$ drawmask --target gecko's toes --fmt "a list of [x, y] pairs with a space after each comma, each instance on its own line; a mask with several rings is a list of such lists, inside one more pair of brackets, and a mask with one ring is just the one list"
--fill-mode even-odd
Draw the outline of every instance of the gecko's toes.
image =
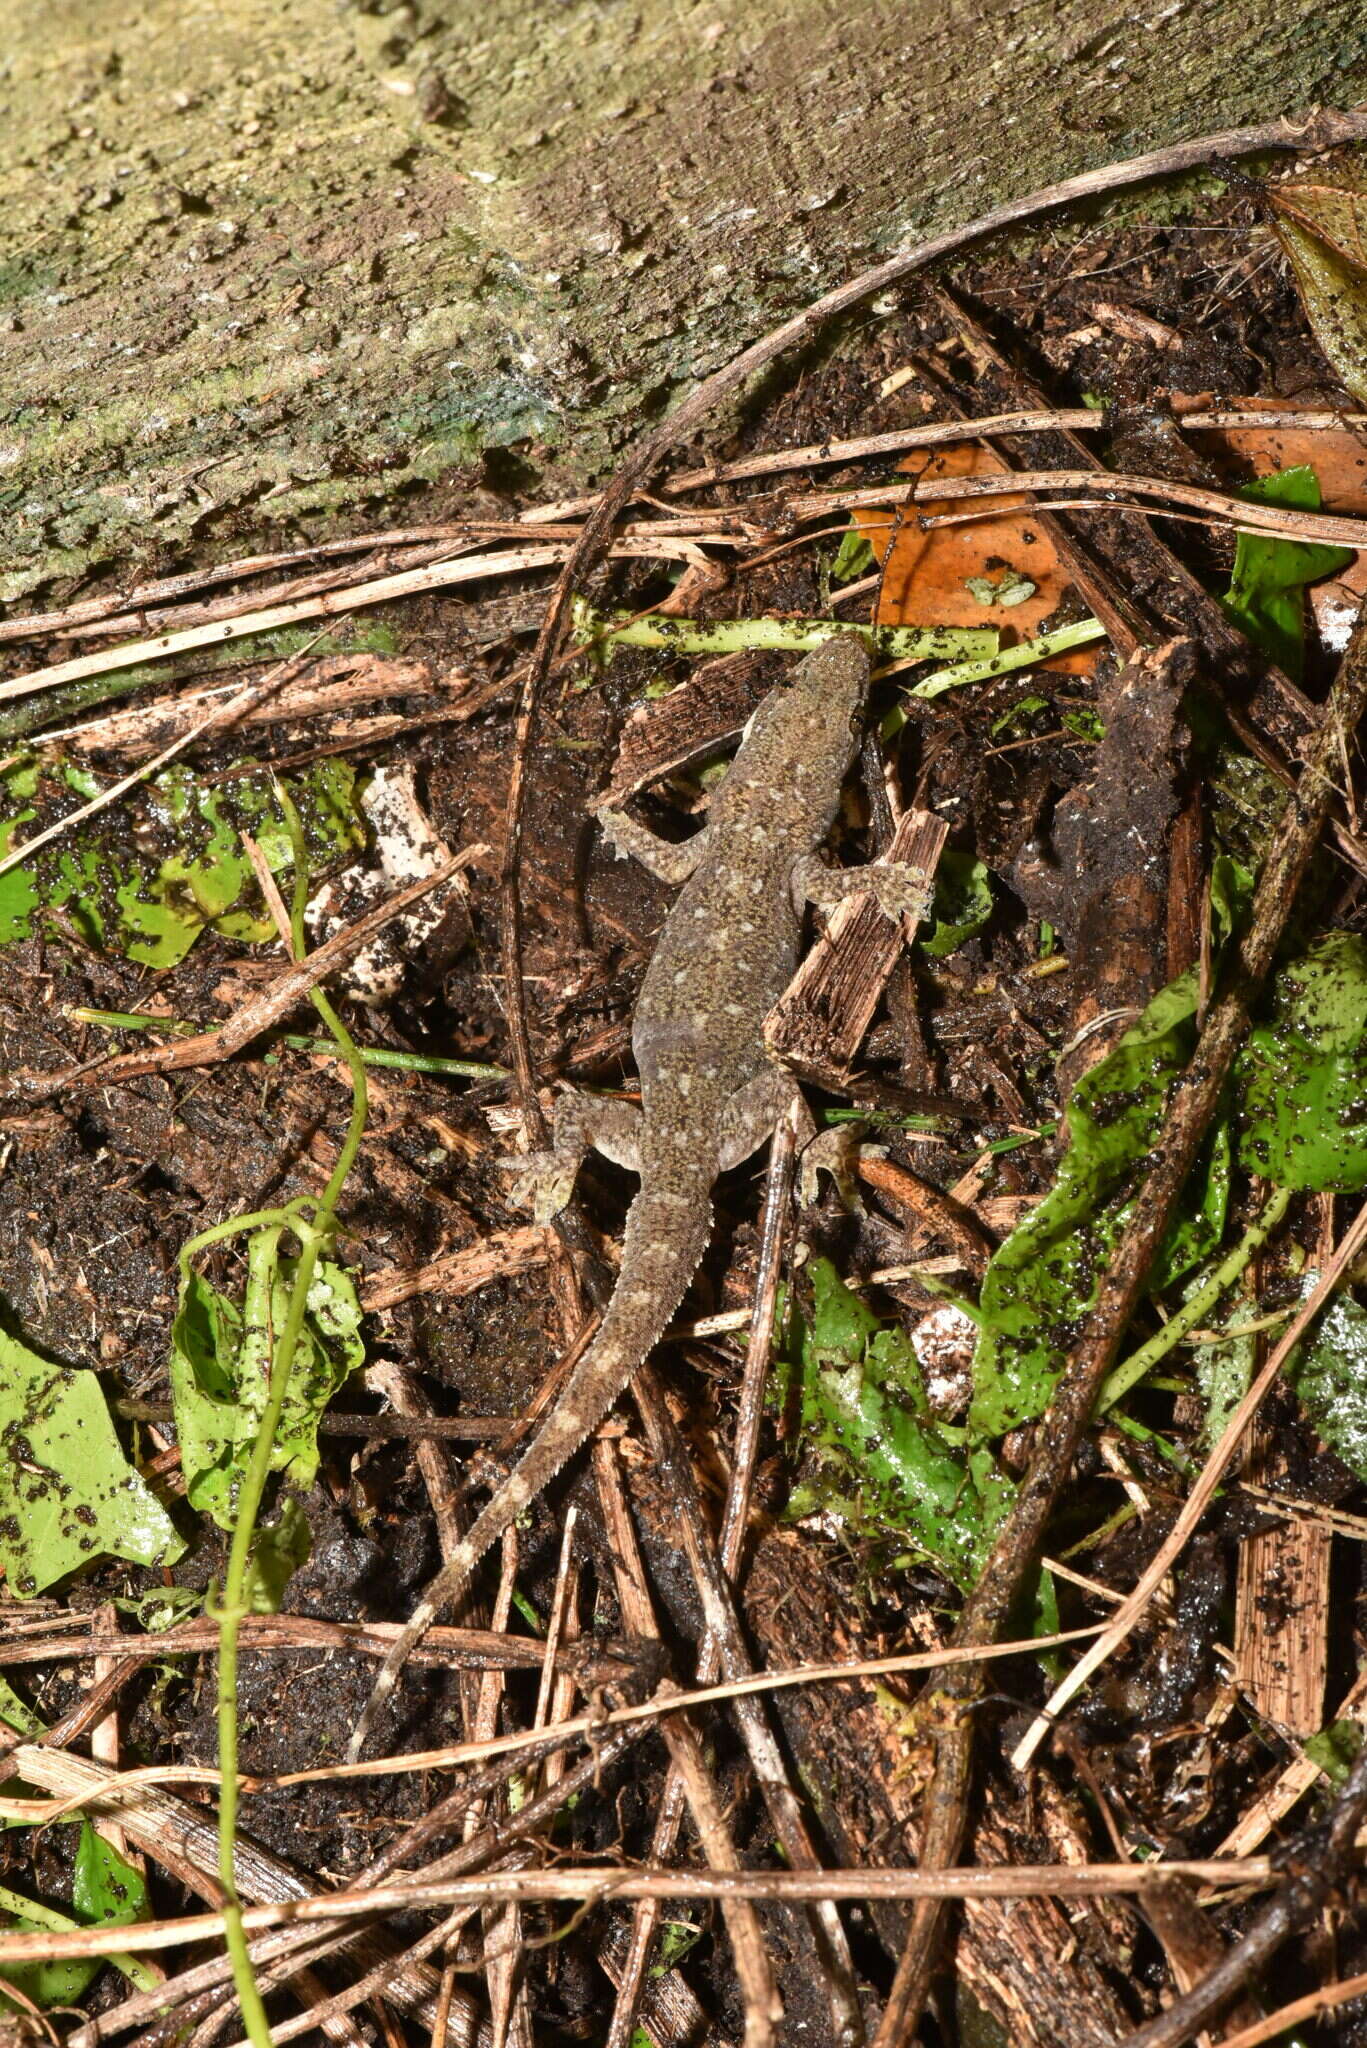
[[861, 1151], [867, 1150], [871, 1156], [885, 1156], [885, 1147], [863, 1147], [860, 1136], [860, 1126], [846, 1124], [828, 1128], [812, 1139], [802, 1151], [799, 1164], [799, 1195], [804, 1208], [814, 1206], [819, 1196], [819, 1173], [824, 1170], [831, 1175], [843, 1206], [851, 1215], [862, 1216], [865, 1212], [855, 1179], [857, 1161]]
[[547, 1224], [564, 1209], [570, 1198], [575, 1176], [551, 1152], [503, 1157], [497, 1163], [501, 1169], [515, 1173], [517, 1177], [509, 1190], [509, 1201], [514, 1206], [532, 1209], [534, 1220], [539, 1224]]
[[909, 916], [919, 922], [927, 915], [932, 891], [932, 883], [923, 870], [909, 865], [895, 863], [882, 868], [870, 870], [873, 892], [880, 908], [889, 919], [896, 920]]
[[625, 860], [631, 858], [632, 848], [628, 836], [633, 822], [620, 812], [610, 808], [605, 808], [597, 811], [597, 822], [603, 839], [617, 860]]

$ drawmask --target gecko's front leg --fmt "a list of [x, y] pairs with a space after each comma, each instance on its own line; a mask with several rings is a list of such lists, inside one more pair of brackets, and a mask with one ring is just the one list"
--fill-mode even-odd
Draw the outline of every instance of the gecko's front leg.
[[510, 1189], [510, 1201], [519, 1206], [532, 1206], [536, 1222], [546, 1224], [568, 1204], [582, 1160], [590, 1149], [633, 1172], [640, 1173], [639, 1144], [641, 1113], [637, 1105], [617, 1098], [592, 1096], [571, 1091], [558, 1098], [553, 1115], [552, 1150], [508, 1158], [500, 1163], [518, 1176]]
[[793, 901], [799, 912], [806, 900], [824, 909], [832, 909], [852, 896], [869, 893], [886, 916], [895, 920], [907, 915], [919, 920], [926, 915], [933, 889], [933, 877], [922, 868], [906, 862], [873, 863], [853, 868], [829, 868], [813, 853], [794, 862], [791, 879]]
[[693, 873], [703, 856], [709, 837], [709, 827], [705, 825], [689, 839], [677, 843], [663, 840], [625, 812], [605, 809], [598, 812], [598, 820], [604, 836], [619, 858], [634, 858], [665, 883], [680, 885]]

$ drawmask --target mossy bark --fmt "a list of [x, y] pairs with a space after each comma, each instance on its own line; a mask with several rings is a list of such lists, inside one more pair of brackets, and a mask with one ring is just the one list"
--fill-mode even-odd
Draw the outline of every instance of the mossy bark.
[[559, 479], [585, 478], [670, 397], [834, 281], [916, 237], [1061, 176], [1199, 131], [1367, 98], [1367, 17], [1357, 0], [1156, 0], [1141, 20], [1127, 0], [754, 0], [743, 8], [717, 0], [463, 0], [341, 6], [331, 0], [60, 0], [0, 0], [0, 544], [0, 600], [99, 561], [195, 536], [263, 538], [300, 514], [383, 505], [500, 447]]

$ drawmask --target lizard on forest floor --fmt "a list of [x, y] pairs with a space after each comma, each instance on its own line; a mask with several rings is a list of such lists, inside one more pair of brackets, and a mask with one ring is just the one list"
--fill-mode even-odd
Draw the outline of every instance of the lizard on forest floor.
[[811, 1120], [791, 1077], [766, 1058], [761, 1027], [795, 971], [805, 902], [830, 908], [852, 895], [869, 891], [889, 918], [924, 915], [932, 877], [909, 863], [831, 870], [818, 857], [859, 743], [869, 676], [869, 654], [859, 636], [845, 631], [824, 642], [757, 708], [699, 832], [681, 845], [662, 841], [624, 813], [603, 812], [600, 820], [619, 857], [634, 856], [662, 880], [684, 885], [664, 924], [637, 1001], [632, 1036], [641, 1089], [641, 1109], [619, 1100], [567, 1094], [556, 1105], [552, 1152], [517, 1161], [524, 1178], [515, 1194], [535, 1189], [537, 1220], [547, 1220], [567, 1203], [581, 1160], [590, 1147], [640, 1175], [641, 1185], [627, 1216], [619, 1277], [598, 1333], [530, 1445], [424, 1594], [386, 1658], [349, 1748], [358, 1757], [407, 1657], [446, 1605], [460, 1597], [482, 1555], [529, 1505], [596, 1427], [665, 1331], [703, 1258], [712, 1226], [712, 1184], [758, 1148], [797, 1100], [809, 1132]]

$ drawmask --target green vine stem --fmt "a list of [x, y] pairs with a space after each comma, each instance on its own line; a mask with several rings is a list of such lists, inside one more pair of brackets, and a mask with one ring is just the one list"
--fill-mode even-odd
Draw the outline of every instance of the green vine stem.
[[[495, 1064], [385, 1048], [360, 1047], [359, 1056], [366, 1067], [480, 1081], [508, 1079], [510, 1070]], [[208, 1028], [204, 1024], [152, 1014], [133, 1013], [69, 1006], [64, 1013], [74, 1022], [114, 1030], [142, 1031], [152, 1029], [174, 1036], [198, 1034]], [[334, 1039], [286, 1032], [272, 1042], [286, 1048], [345, 1059]]]
[[1276, 1187], [1261, 1213], [1228, 1255], [1216, 1266], [1201, 1287], [1169, 1318], [1160, 1331], [1114, 1368], [1104, 1382], [1097, 1403], [1097, 1414], [1104, 1413], [1150, 1372], [1159, 1361], [1191, 1331], [1197, 1328], [1222, 1294], [1234, 1283], [1282, 1220], [1291, 1199], [1291, 1190]]
[[[356, 1046], [321, 988], [309, 991], [314, 1006], [350, 1072], [353, 1104], [347, 1134], [322, 1197], [232, 1219], [199, 1235], [182, 1252], [182, 1263], [203, 1246], [246, 1231], [255, 1233], [248, 1257], [248, 1283], [244, 1305], [243, 1347], [260, 1342], [269, 1361], [267, 1401], [239, 1495], [222, 1596], [215, 1610], [219, 1631], [217, 1711], [220, 1782], [219, 1823], [219, 1872], [224, 1891], [225, 1940], [248, 2040], [254, 2048], [270, 2048], [270, 2027], [250, 1956], [235, 1879], [235, 1851], [239, 1795], [238, 1654], [241, 1624], [252, 1608], [252, 1557], [257, 1521], [270, 1471], [275, 1441], [315, 1272], [336, 1231], [336, 1206], [361, 1144], [369, 1106], [366, 1071]], [[299, 818], [285, 791], [276, 787], [292, 839], [295, 878], [290, 923], [291, 951], [298, 962], [306, 956], [304, 914], [307, 890], [307, 870]], [[271, 1324], [272, 1282], [285, 1229], [299, 1241], [299, 1255], [282, 1327], [277, 1338]]]

